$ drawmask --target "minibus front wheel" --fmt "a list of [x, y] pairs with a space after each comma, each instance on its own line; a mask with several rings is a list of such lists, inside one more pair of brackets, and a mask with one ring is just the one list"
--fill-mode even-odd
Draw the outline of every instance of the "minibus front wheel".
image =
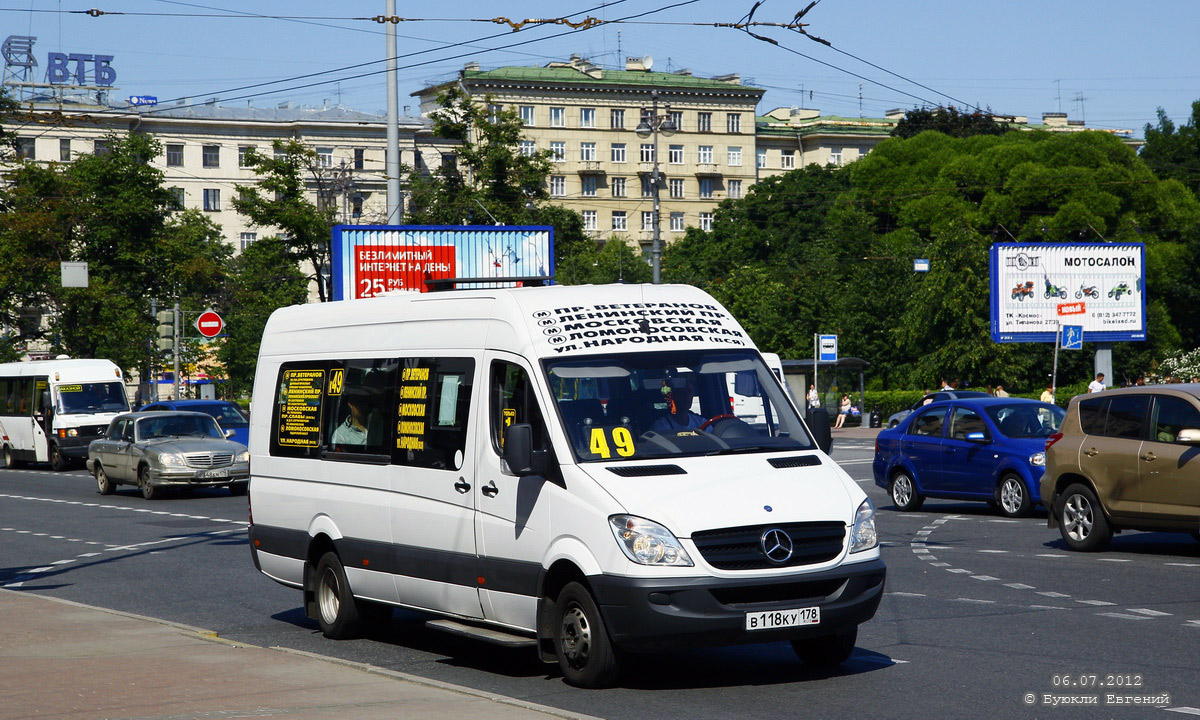
[[70, 462], [63, 454], [61, 448], [56, 444], [51, 444], [49, 448], [49, 462], [52, 469], [56, 472], [61, 472], [69, 468]]
[[607, 687], [615, 681], [619, 670], [617, 654], [597, 605], [587, 588], [575, 581], [566, 585], [560, 593], [555, 603], [554, 641], [558, 663], [566, 681], [576, 687], [595, 688]]

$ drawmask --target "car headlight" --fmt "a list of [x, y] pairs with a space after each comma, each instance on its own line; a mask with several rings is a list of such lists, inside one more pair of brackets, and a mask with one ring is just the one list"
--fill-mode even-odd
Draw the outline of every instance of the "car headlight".
[[241, 462], [249, 462], [250, 458], [250, 454], [247, 450], [241, 452], [237, 454], [235, 461], [240, 463]]
[[851, 535], [850, 548], [850, 553], [868, 550], [878, 546], [878, 537], [875, 524], [875, 512], [871, 502], [868, 497], [860, 505], [856, 513], [855, 520]]
[[648, 565], [693, 566], [689, 556], [676, 537], [668, 530], [659, 524], [639, 517], [626, 515], [615, 515], [610, 517], [610, 527], [619, 545], [629, 559], [639, 564]]
[[165, 466], [169, 466], [182, 467], [186, 465], [185, 461], [181, 455], [173, 453], [160, 453], [157, 457], [160, 465]]
[[1031, 465], [1039, 467], [1045, 467], [1045, 452], [1039, 452], [1034, 454], [1029, 457], [1029, 461]]

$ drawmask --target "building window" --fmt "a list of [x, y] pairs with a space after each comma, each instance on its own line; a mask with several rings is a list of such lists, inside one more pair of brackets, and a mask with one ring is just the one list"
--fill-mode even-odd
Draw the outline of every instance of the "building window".
[[740, 133], [740, 114], [736, 113], [729, 113], [727, 116], [727, 133]]
[[622, 198], [626, 197], [626, 178], [622, 177], [615, 177], [610, 179], [610, 184], [612, 197], [617, 198]]
[[641, 197], [646, 198], [652, 198], [654, 194], [654, 187], [653, 178], [648, 175], [643, 175], [640, 177], [641, 183]]
[[96, 139], [93, 144], [93, 151], [95, 156], [106, 156], [111, 153], [111, 149], [109, 141], [104, 139]]
[[597, 211], [593, 210], [582, 210], [583, 228], [586, 231], [593, 231], [597, 230]]
[[669, 180], [669, 194], [671, 198], [679, 199], [684, 197], [684, 179], [680, 178], [673, 178]]
[[742, 180], [727, 180], [727, 191], [728, 197], [736, 199], [742, 197]]
[[671, 164], [684, 164], [684, 145], [669, 145], [669, 151], [668, 162]]
[[731, 146], [727, 148], [727, 164], [731, 167], [738, 167], [742, 165], [742, 148]]
[[699, 215], [699, 226], [702, 231], [712, 231], [713, 216], [713, 212], [701, 212]]
[[254, 146], [239, 146], [238, 151], [238, 168], [244, 168], [251, 166], [250, 154], [255, 150]]
[[550, 195], [553, 197], [562, 197], [566, 195], [566, 180], [565, 176], [550, 176]]
[[536, 142], [529, 140], [520, 140], [519, 151], [521, 156], [526, 157], [533, 157], [536, 152]]
[[756, 162], [757, 168], [762, 169], [767, 167], [767, 153], [765, 149], [758, 149], [756, 152]]
[[333, 148], [327, 147], [318, 147], [316, 150], [319, 167], [328, 168], [333, 166]]
[[553, 106], [549, 108], [549, 125], [552, 127], [565, 127], [565, 108], [560, 106]]
[[795, 168], [795, 150], [781, 150], [781, 163], [780, 167], [783, 169], [791, 169]]
[[580, 108], [580, 121], [579, 126], [582, 128], [595, 128], [595, 108]]
[[351, 199], [351, 214], [353, 218], [360, 218], [362, 214], [364, 199], [362, 195], [355, 194]]
[[712, 132], [712, 112], [699, 112], [697, 115], [697, 130], [700, 132]]
[[612, 218], [612, 231], [627, 231], [627, 217], [625, 211], [612, 211], [611, 220]]
[[626, 151], [626, 143], [612, 143], [611, 148], [611, 161], [614, 163], [625, 163], [627, 158]]
[[830, 164], [837, 166], [842, 166], [842, 148], [834, 146], [830, 148]]
[[580, 145], [580, 160], [586, 162], [588, 161], [596, 161], [596, 142], [582, 142]]
[[239, 238], [239, 249], [244, 252], [257, 238], [256, 232], [241, 232]]
[[566, 158], [566, 145], [565, 141], [554, 141], [550, 143], [550, 148], [552, 155], [552, 161], [558, 163], [565, 162]]
[[535, 124], [534, 120], [535, 118], [535, 108], [531, 105], [521, 105], [519, 108], [519, 116], [521, 121], [524, 125], [531, 126]]
[[220, 145], [204, 145], [202, 152], [202, 165], [206, 168], [216, 168], [220, 166]]
[[713, 197], [714, 189], [714, 185], [713, 178], [709, 177], [703, 177], [699, 179], [699, 197], [703, 199], [710, 199]]
[[593, 175], [586, 175], [581, 178], [582, 196], [587, 197], [595, 197], [597, 193], [597, 178]]
[[644, 211], [641, 213], [642, 219], [641, 229], [645, 231], [653, 230], [654, 226], [654, 211]]
[[171, 209], [177, 210], [181, 210], [184, 208], [185, 192], [182, 187], [171, 187], [167, 190], [172, 196], [172, 205]]
[[494, 104], [489, 104], [488, 109], [488, 121], [494, 124], [498, 122], [499, 114], [503, 109], [502, 105]]
[[679, 111], [670, 111], [668, 115], [671, 123], [674, 127], [675, 131], [683, 131], [683, 112]]
[[610, 114], [610, 125], [612, 129], [624, 129], [625, 125], [625, 109], [611, 109]]
[[180, 167], [184, 165], [184, 144], [166, 144], [166, 165], [169, 167]]
[[640, 146], [640, 161], [644, 163], [651, 163], [655, 161], [655, 146], [651, 143], [642, 143]]
[[220, 189], [203, 189], [203, 210], [213, 212], [220, 211]]
[[358, 170], [360, 171], [365, 169], [365, 149], [361, 148], [356, 148], [353, 150], [354, 156], [354, 170]]
[[714, 160], [713, 146], [701, 145], [698, 149], [698, 162], [702, 164], [713, 164]]
[[680, 212], [672, 212], [670, 215], [670, 230], [676, 232], [684, 231], [685, 227], [684, 222], [684, 213]]
[[17, 159], [32, 160], [36, 159], [36, 143], [35, 138], [18, 137], [15, 141], [15, 150]]
[[449, 153], [440, 153], [440, 168], [449, 168], [449, 172], [456, 173], [458, 168], [457, 165], [457, 157], [456, 153], [451, 152]]
[[60, 161], [67, 162], [72, 159], [71, 152], [71, 139], [59, 139], [59, 149]]

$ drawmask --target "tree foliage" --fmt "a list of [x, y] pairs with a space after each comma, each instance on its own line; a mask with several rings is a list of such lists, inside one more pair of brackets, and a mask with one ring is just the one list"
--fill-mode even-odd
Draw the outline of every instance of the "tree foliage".
[[997, 122], [991, 113], [990, 108], [986, 111], [962, 112], [953, 106], [947, 107], [911, 109], [900, 119], [892, 133], [894, 137], [909, 138], [928, 130], [959, 138], [977, 135], [1000, 135], [1011, 129], [1007, 123]]
[[1166, 114], [1162, 108], [1157, 108], [1157, 125], [1146, 124], [1144, 132], [1145, 142], [1140, 156], [1159, 177], [1178, 180], [1195, 193], [1200, 193], [1200, 99], [1192, 103], [1190, 116], [1184, 124], [1177, 126]]

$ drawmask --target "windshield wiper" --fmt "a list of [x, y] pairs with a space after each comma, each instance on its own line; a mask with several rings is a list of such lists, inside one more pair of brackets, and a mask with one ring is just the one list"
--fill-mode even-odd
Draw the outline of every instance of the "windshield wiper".
[[707, 456], [749, 453], [758, 452], [772, 452], [783, 451], [787, 449], [776, 445], [751, 445], [749, 446], [729, 447], [706, 453]]

